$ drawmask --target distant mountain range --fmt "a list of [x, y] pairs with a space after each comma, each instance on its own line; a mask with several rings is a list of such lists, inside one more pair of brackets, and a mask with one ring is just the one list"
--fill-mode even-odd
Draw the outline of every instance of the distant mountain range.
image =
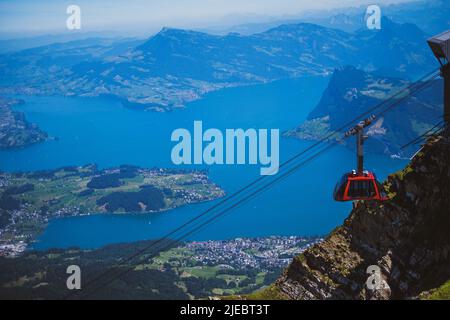
[[431, 35], [437, 34], [449, 29], [450, 29], [450, 6], [448, 0], [423, 0], [419, 1], [413, 1], [406, 3], [399, 3], [385, 7], [381, 6], [385, 16], [395, 21], [402, 23], [411, 23], [419, 25], [422, 30]]
[[[450, 28], [450, 7], [447, 0], [423, 0], [419, 1], [414, 1], [386, 5], [379, 4], [382, 16], [399, 23], [403, 23], [416, 24], [425, 32], [430, 35], [439, 33]], [[335, 13], [332, 11], [326, 11], [321, 14], [316, 12], [305, 16], [301, 19], [304, 22], [314, 23], [328, 27], [340, 29], [349, 32], [354, 32], [366, 28], [365, 14], [367, 6], [361, 6], [357, 8], [348, 8], [340, 9]]]
[[[316, 140], [336, 130], [358, 115], [377, 105], [408, 85], [411, 82], [401, 79], [381, 76], [377, 74], [365, 72], [354, 67], [348, 66], [336, 70], [330, 80], [329, 84], [317, 106], [309, 114], [306, 121], [296, 128], [285, 133], [285, 136], [297, 137], [301, 139]], [[377, 120], [369, 131], [370, 138], [367, 142], [367, 150], [371, 152], [384, 153], [390, 155], [409, 155], [418, 148], [412, 146], [403, 150], [401, 147], [431, 128], [442, 119], [443, 102], [443, 80], [433, 80], [429, 87], [411, 96]]]
[[376, 31], [363, 31], [353, 34], [317, 25], [304, 23], [279, 26], [262, 33], [246, 36], [235, 34], [219, 36], [198, 32], [166, 28], [146, 41], [123, 39], [116, 42], [110, 39], [92, 39], [51, 45], [0, 56], [0, 93], [91, 96], [105, 95], [118, 97], [128, 106], [161, 111], [170, 110], [202, 97], [205, 93], [227, 87], [263, 83], [281, 79], [300, 77], [306, 75], [329, 75], [337, 67], [350, 64], [365, 70], [403, 77], [413, 78], [431, 69], [436, 64], [426, 44], [426, 35], [413, 24], [398, 24], [384, 19], [383, 29]]
[[[200, 30], [216, 34], [224, 35], [232, 32], [247, 35], [263, 32], [283, 24], [304, 23], [312, 23], [349, 32], [355, 32], [366, 27], [365, 17], [367, 5], [362, 5], [358, 7], [335, 8], [324, 10], [309, 10], [296, 14], [288, 15], [281, 17], [262, 17], [256, 21], [229, 26], [221, 26], [205, 28]], [[404, 2], [385, 5], [379, 4], [383, 16], [400, 23], [410, 23], [418, 25], [425, 32], [430, 35], [438, 33], [450, 28], [450, 7], [447, 0], [413, 0], [409, 2]]]

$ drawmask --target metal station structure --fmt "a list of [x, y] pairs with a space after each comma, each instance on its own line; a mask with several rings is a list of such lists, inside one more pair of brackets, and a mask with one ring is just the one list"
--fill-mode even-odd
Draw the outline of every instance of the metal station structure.
[[443, 117], [445, 124], [444, 132], [448, 137], [450, 134], [450, 62], [450, 30], [448, 30], [427, 40], [428, 44], [441, 66], [440, 71], [441, 71], [441, 75], [444, 80], [444, 113]]

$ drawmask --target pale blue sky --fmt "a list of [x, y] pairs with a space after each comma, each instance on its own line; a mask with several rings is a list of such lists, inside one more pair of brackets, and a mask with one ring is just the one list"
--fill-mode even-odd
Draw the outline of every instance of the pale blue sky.
[[61, 0], [0, 0], [0, 34], [36, 34], [65, 32], [65, 22], [67, 18], [66, 9], [68, 5], [75, 4], [81, 6], [82, 20], [82, 30], [87, 32], [104, 30], [121, 32], [142, 33], [154, 32], [164, 26], [191, 28], [202, 28], [221, 25], [245, 23], [259, 21], [269, 18], [298, 15], [307, 10], [321, 9], [330, 10], [338, 8], [371, 4], [378, 4], [383, 5], [402, 2], [407, 2], [412, 0], [312, 0], [168, 0], [127, 0], [123, 1], [113, 0], [75, 0], [71, 1]]

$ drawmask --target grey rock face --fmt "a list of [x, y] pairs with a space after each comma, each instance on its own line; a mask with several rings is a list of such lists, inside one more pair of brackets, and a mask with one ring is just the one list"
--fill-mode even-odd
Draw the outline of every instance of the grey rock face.
[[[384, 184], [392, 200], [382, 203], [359, 203], [342, 226], [338, 228], [323, 242], [312, 247], [295, 259], [275, 285], [279, 292], [292, 299], [404, 299], [418, 297], [421, 293], [440, 286], [450, 278], [450, 200], [448, 196], [450, 191], [450, 143], [442, 138], [432, 138], [404, 170], [390, 176]], [[368, 277], [367, 268], [373, 265], [379, 267], [381, 279], [375, 289], [367, 286]]]

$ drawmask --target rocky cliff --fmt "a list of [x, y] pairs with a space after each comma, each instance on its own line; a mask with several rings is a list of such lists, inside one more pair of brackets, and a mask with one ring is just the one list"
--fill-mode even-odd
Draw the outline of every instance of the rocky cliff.
[[[393, 95], [412, 83], [410, 81], [397, 78], [382, 76], [378, 73], [366, 72], [351, 66], [347, 66], [335, 70], [320, 101], [308, 116], [307, 120], [294, 129], [284, 132], [286, 136], [309, 140], [320, 140], [324, 136], [334, 132], [347, 123], [357, 114], [363, 113], [387, 100]], [[367, 142], [367, 151], [405, 157], [411, 156], [418, 147], [414, 145], [407, 148], [401, 148], [407, 143], [431, 128], [438, 122], [443, 110], [442, 99], [443, 81], [439, 79], [428, 82], [428, 86], [421, 91], [413, 94], [405, 100], [398, 102], [398, 106], [389, 112], [388, 118], [381, 116], [368, 133], [371, 138]], [[394, 99], [391, 103], [396, 103]]]
[[[296, 258], [272, 287], [256, 294], [254, 298], [307, 299], [403, 299], [434, 296], [448, 299], [448, 287], [450, 275], [450, 140], [439, 137], [431, 138], [405, 169], [390, 176], [384, 184], [392, 200], [382, 203], [359, 203], [353, 210], [342, 226], [338, 227], [321, 243], [312, 247]], [[376, 286], [366, 286], [369, 275], [366, 270], [370, 266], [379, 266], [381, 278]], [[446, 295], [435, 291], [439, 287], [447, 291]]]
[[30, 123], [26, 120], [25, 115], [21, 112], [13, 111], [11, 107], [18, 104], [23, 103], [23, 101], [8, 99], [0, 97], [0, 150], [4, 149], [24, 147], [36, 143], [43, 141], [48, 138], [47, 134], [39, 128], [36, 124]]

